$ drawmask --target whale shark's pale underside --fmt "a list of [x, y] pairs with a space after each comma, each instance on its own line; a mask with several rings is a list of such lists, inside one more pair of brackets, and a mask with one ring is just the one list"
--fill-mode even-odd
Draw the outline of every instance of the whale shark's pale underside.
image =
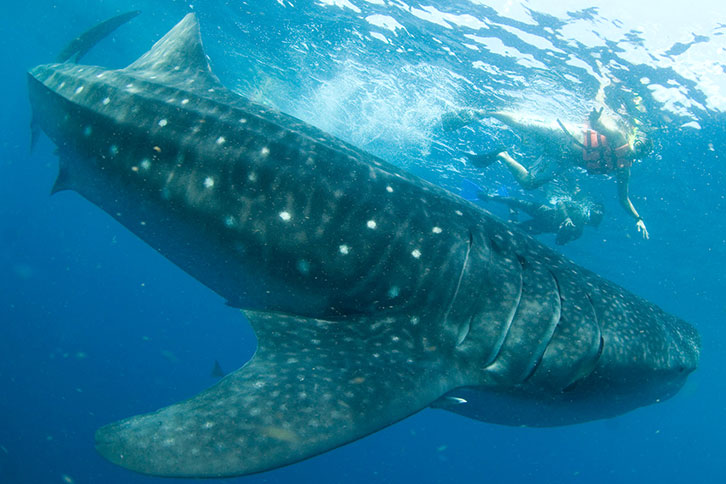
[[696, 367], [699, 354], [698, 335], [690, 325], [571, 262], [474, 205], [292, 117], [253, 103], [225, 88], [212, 73], [202, 48], [197, 21], [191, 13], [139, 59], [121, 71], [67, 63], [37, 66], [29, 72], [29, 92], [35, 120], [58, 147], [61, 168], [54, 190], [74, 189], [248, 316], [258, 338], [258, 350], [250, 362], [198, 396], [148, 414], [132, 417], [98, 429], [96, 449], [110, 461], [142, 473], [167, 476], [229, 476], [259, 472], [298, 461], [369, 434], [431, 405], [489, 422], [536, 426], [560, 425], [613, 416], [672, 396]]

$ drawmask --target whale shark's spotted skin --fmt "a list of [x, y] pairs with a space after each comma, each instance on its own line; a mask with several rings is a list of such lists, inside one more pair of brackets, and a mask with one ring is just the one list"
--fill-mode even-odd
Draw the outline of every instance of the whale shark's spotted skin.
[[196, 18], [189, 14], [145, 55], [123, 70], [68, 64], [38, 65], [29, 74], [29, 92], [36, 120], [59, 147], [61, 167], [55, 190], [72, 189], [92, 201], [189, 273], [244, 311], [257, 333], [260, 348], [249, 363], [193, 399], [103, 427], [96, 435], [97, 449], [109, 460], [139, 472], [157, 475], [206, 477], [239, 475], [267, 470], [320, 453], [368, 434], [431, 405], [487, 421], [516, 425], [559, 425], [612, 416], [672, 396], [698, 363], [698, 333], [684, 322], [570, 262], [477, 207], [298, 120], [253, 103], [227, 90], [212, 74], [203, 51]]

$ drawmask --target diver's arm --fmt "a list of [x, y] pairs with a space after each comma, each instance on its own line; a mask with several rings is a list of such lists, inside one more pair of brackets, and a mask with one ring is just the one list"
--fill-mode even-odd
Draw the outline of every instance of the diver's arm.
[[567, 205], [568, 207], [568, 202], [562, 202], [557, 204], [557, 208], [558, 214], [557, 220], [561, 220], [560, 227], [573, 227], [575, 224], [573, 220], [572, 215], [569, 211]]
[[643, 220], [638, 213], [629, 197], [629, 190], [630, 168], [628, 167], [617, 170], [618, 199], [625, 210], [628, 213], [637, 220], [637, 228], [639, 233], [641, 233], [644, 239], [649, 239], [649, 235]]

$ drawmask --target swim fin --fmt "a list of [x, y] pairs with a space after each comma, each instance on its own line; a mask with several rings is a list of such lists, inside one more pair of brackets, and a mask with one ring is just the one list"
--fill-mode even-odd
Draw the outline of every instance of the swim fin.
[[460, 190], [459, 195], [466, 200], [471, 201], [475, 201], [479, 200], [479, 193], [484, 191], [479, 185], [468, 179], [463, 179], [463, 180], [460, 186]]

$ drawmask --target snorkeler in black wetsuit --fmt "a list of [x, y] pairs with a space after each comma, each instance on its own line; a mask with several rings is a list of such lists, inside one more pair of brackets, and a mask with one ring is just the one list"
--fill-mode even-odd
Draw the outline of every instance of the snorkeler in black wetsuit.
[[565, 199], [557, 201], [553, 206], [545, 204], [503, 196], [484, 193], [479, 191], [478, 195], [481, 200], [494, 201], [505, 204], [513, 210], [520, 210], [530, 216], [529, 220], [515, 223], [518, 227], [531, 235], [536, 235], [544, 233], [556, 233], [556, 244], [563, 245], [577, 239], [582, 235], [585, 225], [590, 225], [596, 227], [601, 223], [604, 213], [604, 207], [601, 203], [579, 200]]

